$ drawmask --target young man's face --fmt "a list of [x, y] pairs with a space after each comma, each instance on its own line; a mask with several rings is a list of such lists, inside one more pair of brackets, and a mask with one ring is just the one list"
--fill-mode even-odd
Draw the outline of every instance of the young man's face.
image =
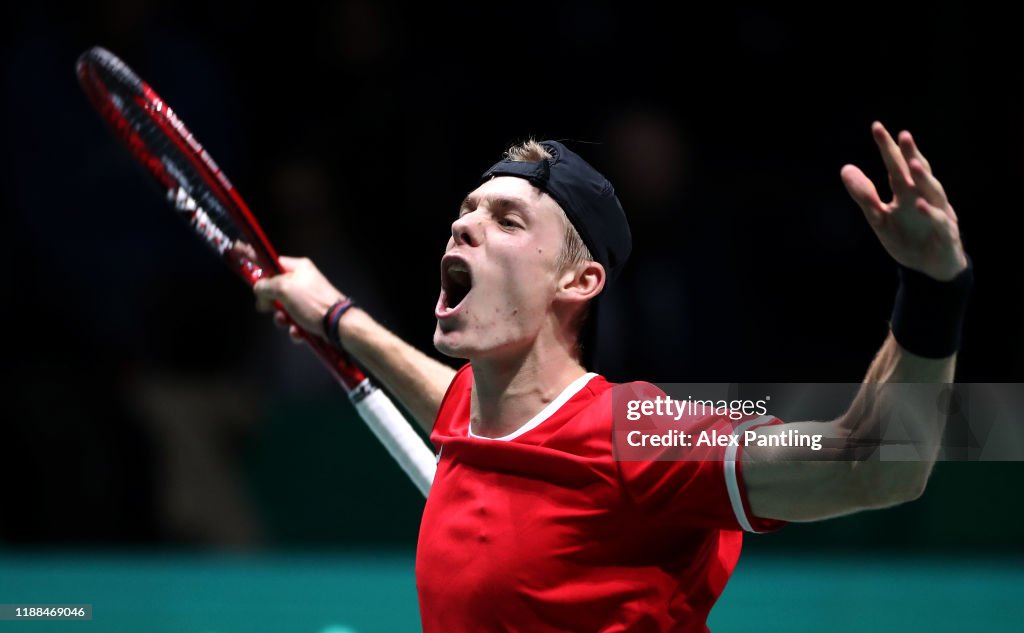
[[437, 322], [434, 338], [436, 349], [449, 356], [472, 359], [503, 355], [530, 347], [547, 318], [560, 276], [555, 264], [563, 245], [565, 229], [559, 208], [552, 198], [521, 178], [505, 176], [492, 179], [468, 195], [460, 210], [460, 216], [452, 225], [452, 234], [441, 262], [442, 288], [435, 311]]

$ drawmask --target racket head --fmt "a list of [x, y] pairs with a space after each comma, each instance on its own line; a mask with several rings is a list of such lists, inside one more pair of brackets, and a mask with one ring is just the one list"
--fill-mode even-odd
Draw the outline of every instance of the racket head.
[[[275, 275], [283, 272], [274, 249], [245, 203], [213, 159], [165, 101], [123, 62], [104, 48], [94, 47], [82, 53], [76, 64], [77, 80], [97, 112], [166, 194], [167, 201], [204, 241], [244, 280], [251, 285], [265, 274]], [[332, 347], [319, 337], [304, 333], [304, 337], [321, 360], [342, 384], [362, 417], [424, 494], [429, 490], [435, 467], [432, 454], [393, 404], [344, 353]]]
[[[202, 240], [207, 244], [250, 286], [262, 277], [284, 273], [273, 247], [244, 201], [214, 160], [168, 104], [145, 82], [113, 53], [101, 47], [93, 47], [81, 54], [76, 63], [76, 73], [80, 85], [95, 109], [145, 170], [164, 191], [166, 200]], [[357, 402], [376, 389], [367, 379], [363, 371], [342, 352], [333, 348], [321, 338], [304, 332], [303, 336], [326, 366], [342, 383], [353, 402]]]
[[101, 47], [93, 47], [82, 53], [76, 63], [76, 73], [80, 86], [100, 116], [162, 190], [168, 203], [205, 243], [224, 260], [227, 265], [250, 285], [262, 277], [283, 272], [274, 249], [244, 201], [209, 153], [168, 104], [116, 55]]

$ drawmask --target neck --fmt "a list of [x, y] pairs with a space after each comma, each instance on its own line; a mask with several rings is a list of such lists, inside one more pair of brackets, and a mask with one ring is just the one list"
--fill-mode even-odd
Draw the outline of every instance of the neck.
[[570, 384], [587, 372], [561, 345], [547, 346], [535, 344], [526, 354], [513, 358], [472, 359], [474, 382], [471, 403], [471, 429], [475, 435], [493, 438], [502, 437], [515, 431], [538, 413]]

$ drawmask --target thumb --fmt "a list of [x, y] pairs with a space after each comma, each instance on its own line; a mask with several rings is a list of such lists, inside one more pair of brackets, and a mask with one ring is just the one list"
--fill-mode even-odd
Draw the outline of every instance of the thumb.
[[288, 257], [290, 256], [279, 255], [278, 261], [286, 272], [292, 271], [299, 267], [305, 258]]
[[887, 211], [878, 194], [875, 185], [859, 168], [851, 164], [847, 164], [841, 169], [840, 176], [850, 196], [859, 206], [872, 226], [876, 226], [881, 223]]
[[261, 279], [253, 285], [253, 290], [257, 298], [256, 309], [261, 312], [270, 312], [273, 308], [274, 301], [279, 300], [283, 295], [282, 284], [284, 280], [281, 276]]

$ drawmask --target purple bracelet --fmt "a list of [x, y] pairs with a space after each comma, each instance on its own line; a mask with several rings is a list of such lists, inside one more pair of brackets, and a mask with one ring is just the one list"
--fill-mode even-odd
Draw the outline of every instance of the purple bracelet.
[[350, 297], [333, 303], [323, 316], [322, 321], [323, 332], [326, 340], [338, 349], [342, 348], [341, 342], [338, 330], [338, 324], [342, 315], [355, 304]]

